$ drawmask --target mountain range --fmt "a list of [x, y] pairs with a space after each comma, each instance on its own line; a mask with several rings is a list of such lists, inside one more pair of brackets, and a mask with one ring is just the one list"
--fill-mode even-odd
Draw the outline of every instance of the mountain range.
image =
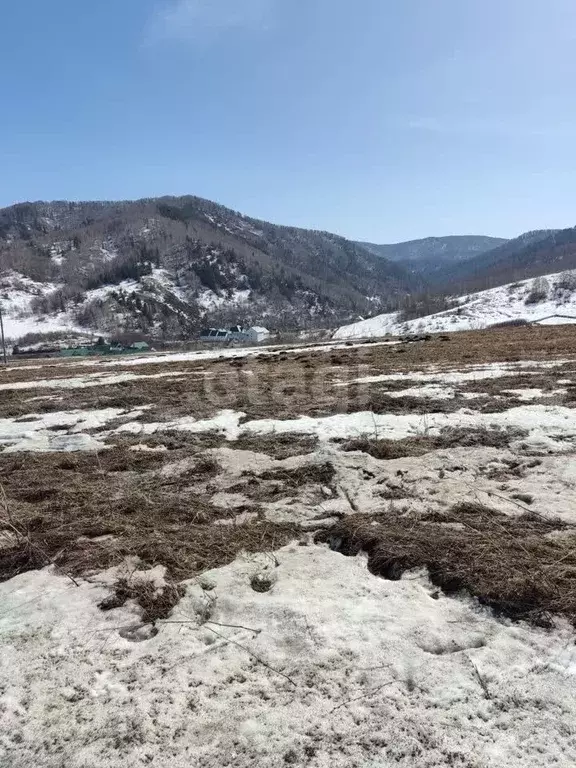
[[253, 219], [199, 197], [168, 197], [131, 202], [25, 203], [0, 210], [0, 296], [15, 336], [27, 314], [45, 320], [44, 328], [69, 327], [112, 333], [135, 332], [168, 338], [188, 338], [205, 325], [237, 323], [266, 324], [278, 329], [330, 324], [392, 307], [401, 297], [422, 285], [420, 279], [397, 265], [344, 238], [329, 233], [279, 226]]
[[0, 304], [4, 312], [7, 337], [18, 338], [30, 332], [73, 330], [116, 335], [123, 333], [168, 339], [191, 338], [207, 325], [257, 324], [280, 330], [338, 326], [412, 305], [438, 312], [442, 304], [421, 301], [416, 297], [470, 292], [576, 267], [576, 229], [532, 231], [512, 240], [483, 236], [434, 237], [391, 245], [356, 242], [330, 233], [282, 226], [251, 218], [220, 205], [198, 197], [186, 196], [115, 202], [49, 202], [22, 203], [0, 210]]
[[394, 244], [381, 245], [370, 243], [358, 243], [373, 253], [401, 265], [408, 270], [427, 279], [431, 279], [443, 269], [470, 259], [505, 244], [507, 240], [500, 238], [484, 236], [448, 236], [446, 237], [433, 237]]

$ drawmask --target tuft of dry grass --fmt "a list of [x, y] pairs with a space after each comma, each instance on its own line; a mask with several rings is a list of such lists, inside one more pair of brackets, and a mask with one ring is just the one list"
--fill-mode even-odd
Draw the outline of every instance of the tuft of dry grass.
[[312, 435], [292, 433], [288, 434], [278, 434], [262, 435], [245, 433], [236, 440], [229, 443], [230, 447], [239, 450], [247, 450], [268, 455], [277, 460], [281, 460], [292, 457], [311, 453], [317, 448], [318, 438]]
[[169, 582], [159, 589], [149, 580], [137, 578], [137, 574], [130, 579], [121, 578], [115, 583], [113, 593], [102, 601], [98, 607], [105, 612], [124, 606], [128, 600], [134, 600], [142, 610], [142, 621], [146, 624], [154, 624], [159, 620], [164, 620], [169, 618], [175, 606], [185, 594], [185, 586]]
[[283, 497], [293, 495], [299, 490], [306, 486], [318, 488], [325, 486], [333, 489], [333, 482], [336, 474], [336, 470], [331, 462], [305, 464], [295, 468], [289, 469], [268, 470], [259, 474], [249, 471], [244, 472], [239, 483], [232, 487], [230, 491], [242, 493], [254, 501], [274, 501]]
[[354, 386], [350, 388], [350, 394], [356, 393], [349, 403], [348, 412], [357, 412], [359, 403], [362, 410], [369, 410], [376, 414], [397, 413], [442, 413], [451, 412], [460, 408], [461, 404], [453, 399], [444, 399], [436, 400], [427, 398], [411, 396], [396, 397], [390, 396], [381, 386], [371, 386], [366, 393], [362, 391], [366, 388]]
[[298, 488], [308, 484], [329, 486], [332, 482], [336, 473], [333, 463], [329, 462], [304, 464], [298, 467], [290, 469], [267, 470], [259, 475], [260, 479], [279, 481], [292, 488]]
[[526, 620], [542, 626], [551, 626], [552, 615], [563, 615], [576, 625], [576, 531], [565, 531], [562, 537], [547, 536], [554, 531], [568, 527], [558, 521], [545, 519], [530, 513], [513, 518], [474, 502], [463, 502], [444, 512], [420, 516], [391, 513], [377, 518], [359, 515], [344, 519], [331, 531], [318, 533], [317, 540], [329, 542], [332, 548], [346, 555], [354, 555], [361, 551], [368, 553], [370, 572], [397, 581], [409, 569], [427, 568], [432, 583], [448, 594], [467, 592], [497, 612], [515, 620]]

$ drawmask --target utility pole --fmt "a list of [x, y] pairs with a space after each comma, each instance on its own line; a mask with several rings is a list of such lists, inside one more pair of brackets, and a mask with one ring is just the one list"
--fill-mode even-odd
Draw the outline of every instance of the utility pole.
[[7, 365], [7, 357], [5, 341], [3, 319], [1, 305], [0, 306], [0, 335], [2, 346], [3, 361], [5, 366]]

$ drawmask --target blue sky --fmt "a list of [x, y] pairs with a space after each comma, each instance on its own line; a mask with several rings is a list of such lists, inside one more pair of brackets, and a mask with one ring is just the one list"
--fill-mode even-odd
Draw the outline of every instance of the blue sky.
[[331, 230], [353, 238], [389, 242], [433, 235], [474, 233], [512, 236], [527, 229], [576, 225], [576, 6], [575, 0], [17, 0], [4, 0], [0, 28], [0, 205], [35, 199], [125, 199], [166, 194], [197, 194], [274, 222]]

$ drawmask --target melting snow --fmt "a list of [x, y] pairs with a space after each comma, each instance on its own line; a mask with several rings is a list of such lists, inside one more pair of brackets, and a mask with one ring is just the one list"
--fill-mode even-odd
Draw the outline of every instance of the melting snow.
[[392, 391], [385, 393], [392, 397], [397, 398], [410, 397], [425, 398], [437, 400], [448, 399], [453, 399], [456, 395], [456, 389], [438, 384], [430, 384], [419, 387], [414, 387], [401, 390]]
[[526, 429], [534, 435], [562, 435], [568, 439], [576, 437], [576, 410], [559, 406], [538, 406], [515, 407], [504, 412], [487, 414], [465, 409], [451, 413], [409, 414], [375, 414], [370, 411], [316, 418], [306, 416], [291, 420], [258, 420], [245, 423], [241, 430], [265, 434], [301, 433], [316, 434], [320, 439], [347, 438], [363, 435], [389, 439], [400, 439], [405, 437], [439, 433], [444, 427], [499, 428], [515, 428]]
[[531, 401], [536, 399], [552, 397], [564, 395], [567, 393], [567, 389], [559, 389], [544, 391], [538, 388], [526, 388], [524, 389], [511, 389], [503, 390], [503, 393], [510, 394], [523, 401]]
[[344, 387], [356, 384], [367, 384], [391, 381], [415, 381], [438, 382], [445, 384], [456, 384], [503, 377], [516, 373], [527, 375], [539, 373], [539, 369], [547, 369], [556, 367], [571, 361], [564, 359], [558, 359], [553, 361], [522, 361], [511, 363], [494, 363], [476, 366], [467, 366], [463, 369], [439, 369], [432, 365], [427, 371], [413, 371], [367, 376], [339, 382], [335, 386]]
[[[116, 432], [127, 432], [137, 435], [148, 435], [160, 430], [176, 430], [198, 432], [220, 432], [232, 441], [243, 433], [272, 434], [312, 434], [323, 440], [351, 438], [363, 435], [394, 440], [412, 436], [437, 434], [445, 427], [496, 428], [511, 428], [526, 429], [532, 437], [545, 439], [556, 436], [566, 440], [576, 439], [576, 410], [560, 406], [531, 405], [513, 408], [499, 413], [483, 413], [468, 409], [461, 409], [451, 413], [405, 414], [375, 414], [371, 411], [365, 411], [321, 417], [303, 416], [299, 418], [286, 420], [270, 419], [243, 421], [245, 413], [228, 410], [222, 411], [211, 419], [196, 420], [191, 417], [185, 417], [173, 421], [148, 423], [136, 421], [128, 422], [120, 427]], [[564, 450], [567, 446], [553, 441], [549, 443], [550, 450]]]
[[86, 434], [87, 430], [99, 430], [112, 420], [123, 416], [132, 420], [141, 415], [145, 409], [139, 408], [129, 411], [117, 407], [95, 410], [82, 410], [33, 414], [22, 420], [8, 418], [0, 419], [0, 447], [4, 446], [5, 453], [24, 451], [34, 452], [92, 450], [104, 447], [96, 437]]
[[[0, 623], [2, 687], [0, 694], [0, 758], [5, 764], [110, 768], [133, 768], [149, 763], [159, 768], [276, 766], [285, 764], [333, 767], [398, 765], [413, 768], [477, 765], [482, 767], [541, 768], [576, 765], [574, 681], [576, 658], [572, 629], [563, 623], [551, 632], [498, 620], [469, 600], [433, 599], [434, 590], [425, 577], [413, 574], [395, 583], [369, 574], [364, 558], [346, 558], [325, 548], [288, 546], [275, 555], [244, 555], [230, 565], [204, 575], [201, 583], [211, 586], [209, 594], [193, 581], [171, 618], [184, 624], [159, 624], [157, 634], [139, 625], [136, 609], [127, 607], [104, 614], [96, 606], [108, 593], [112, 574], [106, 573], [75, 585], [51, 569], [26, 573], [0, 585]], [[273, 575], [274, 587], [264, 595], [251, 590], [250, 578], [259, 573]], [[201, 626], [197, 616], [208, 600], [213, 608], [210, 620]]]

